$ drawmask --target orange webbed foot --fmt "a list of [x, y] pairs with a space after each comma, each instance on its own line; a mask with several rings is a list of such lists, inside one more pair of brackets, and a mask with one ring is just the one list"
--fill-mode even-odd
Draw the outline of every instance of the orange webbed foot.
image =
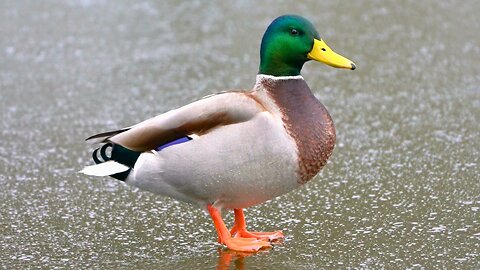
[[230, 234], [235, 237], [254, 238], [260, 240], [275, 241], [284, 238], [284, 234], [280, 231], [268, 232], [251, 232], [246, 230], [246, 226], [244, 214], [242, 209], [234, 209], [235, 218], [235, 222]]
[[237, 251], [248, 252], [256, 252], [262, 249], [268, 248], [272, 247], [270, 243], [268, 241], [260, 240], [253, 238], [233, 237], [225, 240], [224, 243], [229, 249]]
[[217, 209], [212, 205], [208, 205], [207, 208], [211, 216], [218, 234], [218, 242], [225, 245], [232, 250], [246, 252], [256, 252], [261, 249], [273, 247], [272, 246], [269, 241], [277, 240], [284, 237], [280, 231], [272, 232], [248, 232], [246, 229], [243, 210], [239, 209], [235, 209], [235, 223], [231, 233], [227, 229], [218, 209]]
[[260, 240], [273, 241], [277, 241], [284, 238], [284, 234], [280, 231], [270, 232], [252, 232], [245, 230], [236, 230], [234, 229], [236, 228], [232, 229], [231, 233], [234, 237], [253, 238]]

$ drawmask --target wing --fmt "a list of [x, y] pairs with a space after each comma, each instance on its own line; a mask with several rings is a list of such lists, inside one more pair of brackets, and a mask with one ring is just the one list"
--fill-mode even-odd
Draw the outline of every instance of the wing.
[[199, 100], [177, 109], [172, 110], [142, 122], [131, 127], [109, 132], [99, 134], [92, 136], [87, 140], [95, 142], [103, 142], [110, 141], [121, 145], [129, 149], [136, 151], [147, 151], [182, 137], [195, 134], [200, 136], [208, 132], [213, 129], [232, 124], [247, 121], [265, 109], [247, 92], [225, 92]]
[[103, 143], [108, 142], [108, 139], [118, 134], [128, 130], [132, 128], [133, 127], [126, 127], [128, 128], [123, 128], [118, 130], [110, 131], [97, 134], [94, 135], [87, 138], [86, 141], [93, 144], [98, 143]]

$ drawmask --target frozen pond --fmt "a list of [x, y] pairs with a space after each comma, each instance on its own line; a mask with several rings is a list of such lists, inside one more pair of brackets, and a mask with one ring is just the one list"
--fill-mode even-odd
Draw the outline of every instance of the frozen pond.
[[[0, 269], [46, 268], [98, 269], [216, 269], [265, 269], [317, 269], [321, 268], [390, 269], [480, 269], [480, 34], [480, 1], [326, 1], [282, 2], [232, 1], [169, 3], [161, 1], [66, 0], [32, 1], [1, 1], [0, 7]], [[226, 89], [252, 88], [258, 68], [258, 53], [261, 36], [272, 19], [284, 13], [295, 13], [309, 18], [332, 48], [356, 62], [357, 71], [336, 70], [320, 64], [306, 64], [302, 73], [315, 94], [329, 109], [337, 128], [337, 145], [329, 164], [318, 176], [303, 188], [246, 211], [249, 226], [263, 230], [282, 229], [287, 238], [273, 249], [248, 256], [219, 248], [212, 222], [206, 213], [191, 206], [131, 188], [114, 179], [86, 177], [75, 173], [91, 161], [84, 139], [94, 133], [126, 126], [209, 94]]]

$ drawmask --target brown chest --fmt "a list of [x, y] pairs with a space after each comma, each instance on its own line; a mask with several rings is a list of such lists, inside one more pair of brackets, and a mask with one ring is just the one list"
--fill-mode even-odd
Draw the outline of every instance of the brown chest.
[[326, 163], [332, 153], [335, 142], [335, 131], [333, 122], [328, 112], [321, 102], [316, 99], [303, 79], [290, 80], [268, 81], [263, 84], [271, 97], [280, 109], [285, 127], [289, 135], [295, 142], [297, 147], [299, 184], [304, 184], [315, 176]]

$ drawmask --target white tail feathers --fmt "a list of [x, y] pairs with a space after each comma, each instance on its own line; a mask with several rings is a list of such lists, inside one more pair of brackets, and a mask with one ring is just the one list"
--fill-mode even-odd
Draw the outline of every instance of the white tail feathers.
[[127, 171], [130, 168], [127, 166], [112, 160], [106, 162], [89, 166], [84, 167], [79, 173], [82, 173], [87, 175], [96, 176], [107, 176]]

